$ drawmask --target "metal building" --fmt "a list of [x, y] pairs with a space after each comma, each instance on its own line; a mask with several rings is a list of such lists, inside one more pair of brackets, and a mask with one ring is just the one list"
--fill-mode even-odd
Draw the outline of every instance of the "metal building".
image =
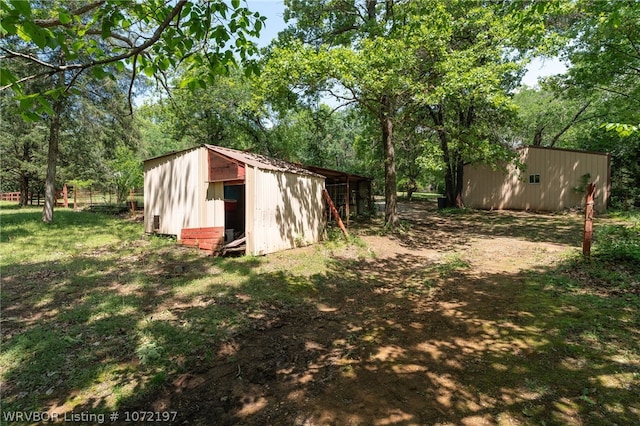
[[203, 249], [215, 251], [224, 243], [245, 239], [245, 254], [260, 255], [318, 242], [322, 237], [325, 225], [323, 191], [325, 180], [323, 176], [293, 164], [256, 154], [210, 145], [196, 147], [146, 160], [144, 164], [144, 218], [145, 232], [174, 235], [185, 244], [197, 246]]
[[467, 165], [464, 169], [463, 201], [467, 207], [486, 209], [510, 209], [544, 211], [555, 211], [584, 205], [584, 188], [586, 183], [596, 183], [595, 210], [606, 211], [610, 194], [610, 154], [554, 148], [528, 146], [518, 150], [519, 162], [524, 166], [519, 168], [512, 164], [507, 164], [495, 169], [485, 165]]

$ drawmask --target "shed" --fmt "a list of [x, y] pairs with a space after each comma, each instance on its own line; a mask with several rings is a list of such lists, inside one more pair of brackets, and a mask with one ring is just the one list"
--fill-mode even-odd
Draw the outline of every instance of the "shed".
[[348, 219], [350, 215], [364, 215], [373, 213], [373, 201], [371, 185], [373, 178], [316, 166], [311, 166], [305, 165], [304, 168], [321, 175], [325, 177], [325, 186], [339, 213], [343, 219]]
[[177, 236], [183, 243], [209, 250], [216, 250], [222, 243], [246, 236], [246, 254], [261, 255], [317, 242], [322, 238], [325, 224], [323, 190], [325, 177], [293, 164], [260, 155], [212, 145], [203, 145], [197, 147], [167, 154], [144, 161], [144, 220], [145, 232]]
[[467, 207], [486, 209], [506, 209], [548, 211], [555, 211], [584, 205], [584, 192], [585, 184], [591, 182], [596, 184], [595, 210], [606, 211], [610, 194], [610, 154], [554, 148], [528, 146], [518, 149], [518, 160], [524, 166], [518, 167], [511, 163], [503, 165], [496, 170], [486, 165], [467, 165], [464, 169], [463, 201]]

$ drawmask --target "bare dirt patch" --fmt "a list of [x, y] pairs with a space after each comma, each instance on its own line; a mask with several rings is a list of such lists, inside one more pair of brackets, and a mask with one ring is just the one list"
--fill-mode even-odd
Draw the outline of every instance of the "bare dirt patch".
[[[635, 397], [640, 391], [640, 341], [637, 293], [601, 292], [584, 280], [577, 262], [568, 261], [566, 253], [579, 251], [582, 223], [580, 215], [542, 215], [520, 212], [436, 211], [432, 203], [401, 203], [402, 233], [383, 236], [381, 222], [351, 224], [351, 244], [329, 242], [262, 257], [211, 258], [158, 239], [139, 239], [132, 227], [130, 239], [112, 240], [37, 261], [15, 261], [3, 270], [3, 346], [0, 356], [4, 410], [64, 412], [175, 411], [173, 424], [222, 425], [426, 425], [542, 424], [575, 425], [640, 424], [640, 404]], [[103, 226], [87, 227], [82, 223], [64, 230], [85, 237]], [[597, 289], [613, 278], [619, 265], [602, 271]]]
[[402, 206], [402, 215], [411, 228], [402, 236], [361, 235], [373, 256], [359, 259], [346, 252], [338, 252], [318, 294], [304, 307], [275, 307], [254, 322], [254, 328], [235, 335], [218, 348], [216, 358], [175, 379], [150, 399], [137, 402], [133, 408], [178, 410], [180, 419], [194, 424], [297, 425], [343, 425], [434, 424], [445, 425], [526, 424], [531, 416], [546, 411], [542, 416], [548, 422], [581, 424], [575, 402], [570, 401], [559, 409], [555, 397], [564, 390], [537, 385], [536, 370], [547, 368], [556, 362], [540, 351], [538, 329], [527, 325], [529, 313], [520, 311], [518, 301], [526, 270], [551, 268], [579, 237], [580, 219], [550, 216], [530, 227], [531, 214], [511, 212], [479, 212], [466, 216], [435, 216], [431, 205], [418, 203]]

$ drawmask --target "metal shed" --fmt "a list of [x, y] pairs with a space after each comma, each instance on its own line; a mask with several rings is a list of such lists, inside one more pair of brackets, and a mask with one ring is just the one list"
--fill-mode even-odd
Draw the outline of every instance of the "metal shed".
[[293, 164], [260, 155], [212, 145], [203, 145], [198, 147], [164, 155], [144, 161], [144, 218], [145, 232], [174, 235], [183, 243], [214, 251], [223, 243], [246, 237], [246, 254], [260, 255], [318, 242], [322, 237], [325, 224], [323, 191], [325, 177]]
[[302, 167], [325, 177], [325, 186], [339, 213], [342, 218], [348, 220], [351, 215], [357, 216], [362, 215], [372, 214], [374, 209], [371, 185], [373, 178], [359, 175], [316, 166], [303, 165]]
[[555, 211], [584, 205], [584, 196], [583, 187], [586, 182], [596, 183], [595, 209], [602, 211], [606, 210], [610, 193], [610, 154], [553, 148], [528, 146], [518, 149], [518, 161], [525, 166], [519, 169], [513, 164], [507, 164], [495, 170], [485, 165], [467, 165], [464, 169], [463, 201], [467, 207], [486, 209], [506, 209], [548, 211]]

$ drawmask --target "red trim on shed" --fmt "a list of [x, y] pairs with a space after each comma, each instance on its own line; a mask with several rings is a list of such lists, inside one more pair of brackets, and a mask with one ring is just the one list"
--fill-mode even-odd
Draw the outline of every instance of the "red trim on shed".
[[208, 252], [215, 253], [223, 246], [224, 240], [224, 227], [207, 227], [203, 228], [182, 228], [179, 243], [189, 247], [197, 247]]

